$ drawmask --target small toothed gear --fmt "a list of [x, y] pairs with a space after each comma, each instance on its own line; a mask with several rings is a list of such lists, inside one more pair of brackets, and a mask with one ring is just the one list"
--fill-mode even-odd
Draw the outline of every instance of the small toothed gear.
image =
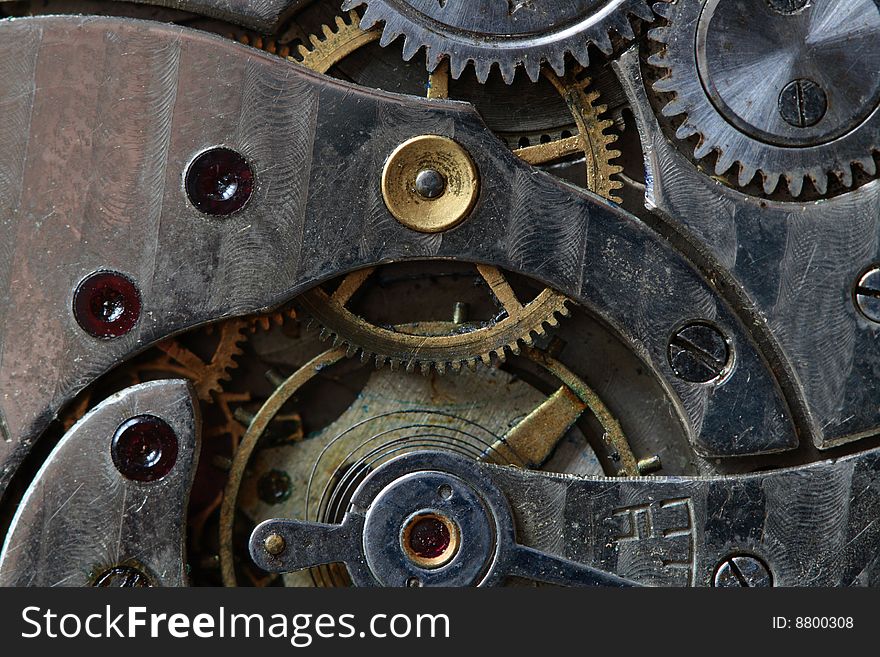
[[378, 326], [353, 312], [345, 306], [374, 270], [362, 270], [348, 275], [332, 294], [318, 287], [298, 297], [298, 305], [320, 325], [322, 338], [331, 342], [334, 347], [346, 347], [348, 357], [359, 356], [365, 362], [371, 360], [379, 367], [403, 368], [409, 371], [417, 370], [427, 373], [433, 370], [441, 374], [449, 370], [458, 371], [464, 366], [473, 368], [481, 363], [490, 364], [494, 358], [502, 362], [510, 354], [518, 354], [522, 346], [530, 346], [550, 328], [558, 325], [560, 318], [569, 316], [569, 298], [547, 287], [528, 303], [521, 303], [501, 272], [494, 267], [476, 266], [479, 273], [489, 288], [501, 311], [495, 320], [480, 323], [422, 322], [391, 327]]
[[[583, 153], [586, 178], [586, 188], [617, 203], [623, 203], [617, 192], [624, 185], [617, 178], [624, 168], [614, 162], [622, 154], [614, 148], [617, 136], [611, 129], [614, 122], [605, 117], [608, 107], [602, 103], [599, 91], [593, 88], [592, 80], [582, 66], [570, 66], [563, 76], [558, 76], [544, 68], [543, 75], [553, 86], [567, 105], [577, 128], [577, 135], [553, 139], [517, 148], [514, 153], [528, 163], [539, 166], [579, 153]], [[242, 43], [290, 59], [312, 70], [325, 73], [354, 52], [380, 39], [381, 33], [375, 30], [362, 30], [359, 24], [360, 17], [355, 10], [336, 17], [333, 23], [321, 25], [320, 32], [308, 35], [294, 51], [271, 40], [244, 33], [229, 36]], [[445, 97], [448, 85], [442, 81], [439, 85], [446, 91], [438, 93], [437, 86], [440, 78], [449, 76], [447, 67], [430, 76], [428, 87], [434, 98]]]
[[653, 10], [667, 22], [649, 31], [648, 38], [661, 46], [647, 61], [666, 74], [653, 84], [653, 90], [673, 97], [660, 111], [666, 117], [684, 117], [674, 135], [679, 139], [698, 138], [693, 155], [697, 161], [715, 154], [714, 172], [731, 184], [747, 188], [758, 175], [765, 194], [773, 194], [782, 178], [791, 197], [801, 197], [807, 180], [821, 197], [828, 193], [830, 174], [845, 188], [851, 188], [856, 180], [878, 175], [874, 155], [880, 148], [880, 77], [872, 73], [880, 69], [880, 7], [875, 0], [849, 0], [845, 3], [798, 0], [733, 0], [665, 1], [656, 3]]
[[506, 82], [512, 82], [518, 67], [523, 67], [533, 81], [537, 81], [542, 63], [547, 63], [560, 75], [564, 75], [566, 55], [570, 55], [585, 67], [589, 64], [588, 46], [593, 45], [606, 54], [611, 54], [613, 48], [610, 34], [614, 32], [624, 39], [632, 40], [634, 35], [630, 20], [631, 16], [647, 21], [654, 19], [647, 0], [571, 0], [567, 2], [556, 0], [346, 0], [342, 8], [347, 11], [366, 4], [361, 26], [366, 30], [384, 22], [381, 45], [386, 46], [399, 37], [404, 36], [404, 59], [409, 60], [422, 48], [426, 48], [428, 70], [433, 71], [445, 58], [449, 58], [452, 77], [457, 79], [470, 62], [474, 63], [478, 80], [485, 83], [493, 66], [497, 66]]

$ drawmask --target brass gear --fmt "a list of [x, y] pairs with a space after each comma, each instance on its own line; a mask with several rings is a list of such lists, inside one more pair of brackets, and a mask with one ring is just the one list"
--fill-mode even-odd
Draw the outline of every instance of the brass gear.
[[[614, 122], [601, 118], [607, 111], [607, 106], [597, 103], [601, 94], [591, 88], [592, 81], [582, 66], [576, 65], [562, 77], [545, 68], [543, 73], [567, 104], [578, 129], [577, 135], [521, 148], [513, 151], [523, 160], [534, 165], [545, 164], [581, 152], [585, 157], [587, 189], [615, 202], [621, 201], [614, 193], [624, 185], [614, 177], [622, 171], [622, 167], [613, 163], [621, 154], [612, 147], [617, 140], [617, 135], [607, 132]], [[355, 10], [337, 17], [334, 25], [322, 25], [321, 33], [308, 36], [306, 44], [298, 46], [297, 55], [288, 57], [313, 70], [323, 73], [360, 48], [381, 39], [381, 30], [364, 31], [359, 27], [360, 17]], [[429, 77], [428, 98], [447, 98], [449, 74], [448, 64], [442, 63]], [[283, 47], [274, 44], [244, 37], [241, 41], [274, 53]]]
[[613, 120], [602, 118], [609, 108], [603, 104], [597, 104], [601, 94], [591, 87], [592, 81], [581, 66], [576, 66], [562, 77], [548, 70], [544, 70], [544, 75], [566, 102], [578, 129], [578, 135], [514, 150], [515, 154], [528, 163], [535, 165], [547, 163], [581, 151], [585, 156], [587, 189], [616, 203], [623, 202], [616, 194], [617, 190], [623, 187], [623, 183], [615, 178], [623, 171], [623, 167], [613, 162], [622, 154], [613, 148], [618, 136], [608, 131], [613, 125]]
[[[522, 468], [540, 469], [566, 433], [584, 412], [591, 414], [603, 429], [603, 441], [613, 455], [616, 471], [610, 474], [617, 476], [637, 476], [639, 471], [637, 462], [620, 424], [597, 393], [561, 363], [544, 352], [526, 348], [522, 355], [559, 382], [559, 388], [530, 412], [524, 415], [500, 437], [493, 442], [485, 442], [485, 450], [477, 458], [485, 462]], [[280, 383], [252, 418], [234, 456], [220, 507], [219, 530], [219, 560], [224, 586], [237, 586], [236, 559], [233, 542], [234, 527], [239, 510], [239, 498], [243, 482], [252, 464], [252, 458], [266, 431], [288, 402], [295, 398], [300, 389], [325, 370], [345, 359], [348, 354], [344, 346], [336, 346], [316, 356]], [[400, 444], [387, 454], [400, 453]], [[410, 445], [420, 449], [419, 438]], [[347, 447], [340, 453], [351, 455]], [[419, 410], [420, 417], [425, 417], [426, 411]], [[331, 462], [338, 454], [330, 456]]]
[[[566, 297], [549, 289], [543, 290], [534, 300], [524, 305], [519, 303], [500, 271], [490, 267], [477, 267], [505, 312], [505, 317], [484, 325], [463, 328], [453, 323], [420, 323], [416, 326], [379, 327], [348, 310], [345, 305], [372, 270], [351, 274], [332, 295], [319, 288], [300, 296], [299, 305], [323, 327], [322, 335], [336, 346], [342, 346], [350, 356], [359, 355], [364, 360], [373, 359], [377, 365], [442, 372], [505, 358], [508, 353], [518, 353], [521, 345], [529, 346], [550, 327], [557, 326], [560, 317], [568, 314]], [[591, 88], [591, 80], [579, 65], [562, 77], [547, 69], [543, 73], [566, 102], [578, 128], [577, 135], [515, 150], [516, 155], [532, 165], [547, 164], [582, 152], [585, 158], [587, 188], [617, 203], [615, 192], [623, 184], [613, 178], [623, 169], [612, 162], [621, 154], [612, 148], [617, 136], [608, 132], [613, 122], [602, 118], [608, 107], [597, 103], [600, 94]], [[381, 31], [364, 31], [359, 27], [360, 15], [353, 11], [337, 17], [333, 25], [324, 25], [319, 33], [308, 37], [292, 57], [275, 43], [254, 38], [239, 37], [239, 41], [289, 58], [313, 70], [324, 73], [356, 50], [380, 39]], [[430, 76], [427, 86], [429, 98], [445, 98], [448, 94], [449, 68], [442, 64]]]
[[393, 368], [402, 367], [410, 371], [418, 369], [425, 373], [433, 369], [443, 374], [447, 369], [458, 371], [463, 366], [474, 367], [481, 362], [488, 364], [494, 359], [503, 361], [509, 353], [518, 354], [522, 345], [531, 346], [536, 338], [544, 335], [548, 327], [556, 327], [560, 317], [568, 315], [568, 297], [545, 287], [533, 300], [524, 304], [520, 302], [501, 271], [493, 267], [477, 265], [476, 269], [488, 287], [504, 316], [489, 322], [468, 325], [449, 322], [420, 322], [416, 324], [381, 327], [369, 322], [348, 309], [345, 305], [375, 270], [371, 269], [361, 270], [348, 275], [332, 294], [319, 287], [300, 295], [298, 305], [323, 327], [322, 338], [332, 341], [333, 346], [344, 347], [349, 356], [359, 355], [363, 361], [373, 359], [377, 367], [388, 364]]
[[217, 344], [210, 358], [206, 360], [192, 352], [179, 341], [173, 338], [158, 344], [157, 349], [161, 352], [156, 358], [139, 365], [132, 374], [139, 379], [142, 373], [159, 371], [186, 378], [192, 382], [199, 399], [206, 402], [213, 402], [215, 394], [222, 392], [224, 382], [230, 379], [232, 369], [236, 367], [236, 358], [244, 353], [240, 345], [245, 341], [250, 322], [243, 319], [232, 319], [210, 328], [206, 331], [217, 335]]
[[[229, 435], [235, 440], [243, 434], [241, 426], [233, 417], [228, 405], [224, 385], [232, 376], [232, 371], [238, 367], [237, 358], [243, 354], [242, 344], [248, 339], [248, 335], [260, 330], [265, 331], [297, 316], [291, 308], [282, 311], [243, 318], [233, 318], [200, 329], [207, 336], [216, 336], [216, 342], [208, 359], [197, 355], [176, 338], [171, 338], [155, 345], [146, 359], [137, 361], [124, 368], [123, 374], [128, 385], [135, 385], [156, 378], [156, 374], [175, 376], [191, 381], [199, 399], [208, 404], [219, 403], [224, 419], [221, 425], [206, 428], [206, 436]], [[90, 387], [81, 393], [59, 418], [63, 429], [67, 432], [93, 405], [93, 392]], [[229, 397], [229, 401], [242, 402], [243, 400]]]
[[[607, 106], [599, 103], [600, 93], [592, 87], [592, 80], [582, 66], [575, 65], [562, 77], [548, 69], [543, 69], [543, 74], [565, 101], [578, 129], [578, 134], [520, 148], [513, 151], [520, 158], [532, 165], [546, 164], [582, 152], [585, 158], [586, 187], [595, 193], [617, 203], [622, 202], [615, 192], [624, 184], [614, 178], [624, 169], [613, 162], [622, 155], [613, 147], [618, 137], [609, 131], [614, 122], [603, 117], [607, 111]], [[354, 10], [347, 14], [337, 16], [333, 25], [323, 25], [320, 33], [309, 35], [293, 54], [290, 47], [256, 35], [240, 34], [235, 37], [239, 42], [289, 59], [317, 72], [326, 73], [335, 65], [362, 47], [380, 40], [381, 30], [365, 31], [359, 27], [360, 15]], [[449, 69], [444, 62], [429, 77], [428, 98], [446, 98], [448, 94]]]

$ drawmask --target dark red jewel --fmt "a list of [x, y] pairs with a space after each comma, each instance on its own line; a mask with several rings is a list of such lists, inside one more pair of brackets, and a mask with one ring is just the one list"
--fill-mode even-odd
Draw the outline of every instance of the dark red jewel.
[[202, 212], [212, 215], [229, 215], [243, 208], [250, 198], [254, 188], [254, 177], [252, 169], [244, 157], [232, 150], [225, 148], [214, 148], [197, 156], [187, 171], [185, 185], [186, 191], [192, 204]]
[[90, 275], [79, 284], [74, 297], [74, 315], [81, 328], [94, 337], [105, 339], [123, 336], [132, 330], [139, 318], [141, 310], [141, 300], [137, 287], [129, 278], [117, 272], [99, 271]]
[[178, 453], [178, 442], [176, 434], [166, 422], [155, 416], [143, 415], [129, 419], [118, 428], [111, 443], [111, 456], [116, 467], [122, 475], [129, 479], [144, 482], [153, 482], [169, 474], [177, 459]]
[[432, 559], [442, 556], [449, 547], [451, 540], [449, 529], [442, 521], [435, 517], [427, 516], [415, 521], [410, 530], [408, 536], [409, 547], [416, 556], [425, 559]]

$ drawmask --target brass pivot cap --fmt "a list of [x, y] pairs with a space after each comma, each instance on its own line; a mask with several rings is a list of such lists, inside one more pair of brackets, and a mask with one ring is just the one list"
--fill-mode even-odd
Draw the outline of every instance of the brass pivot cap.
[[475, 164], [463, 147], [448, 137], [432, 135], [423, 135], [411, 139], [398, 146], [386, 161], [382, 177], [382, 193], [387, 208], [400, 223], [413, 230], [426, 233], [438, 233], [451, 229], [466, 219], [475, 205], [479, 192], [479, 175]]

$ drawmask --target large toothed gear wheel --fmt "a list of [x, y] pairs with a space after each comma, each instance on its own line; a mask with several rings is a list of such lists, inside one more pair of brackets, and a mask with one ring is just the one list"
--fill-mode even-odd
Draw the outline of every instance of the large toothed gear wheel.
[[493, 66], [497, 65], [506, 81], [511, 82], [518, 67], [523, 66], [532, 80], [537, 80], [542, 63], [549, 63], [559, 75], [564, 75], [566, 55], [571, 55], [583, 66], [589, 65], [588, 47], [592, 44], [608, 55], [612, 52], [611, 32], [627, 40], [634, 39], [630, 16], [652, 21], [653, 16], [646, 0], [519, 0], [347, 0], [343, 6], [346, 10], [367, 5], [360, 27], [367, 29], [384, 22], [381, 44], [386, 46], [402, 35], [405, 39], [404, 58], [408, 60], [424, 47], [427, 51], [428, 70], [433, 71], [446, 57], [450, 60], [452, 77], [457, 78], [470, 62], [474, 63], [478, 80], [485, 82]]
[[830, 173], [846, 188], [854, 186], [854, 164], [869, 178], [877, 174], [874, 156], [880, 145], [880, 78], [873, 73], [880, 70], [880, 5], [874, 0], [847, 0], [843, 2], [811, 2], [807, 0], [679, 0], [657, 3], [653, 9], [668, 22], [649, 31], [649, 37], [663, 48], [648, 61], [667, 72], [653, 86], [656, 91], [674, 95], [661, 111], [665, 117], [685, 117], [675, 134], [680, 139], [699, 138], [694, 154], [697, 160], [716, 154], [714, 172], [720, 176], [728, 174], [733, 183], [746, 188], [759, 173], [764, 193], [774, 193], [782, 177], [792, 198], [801, 196], [807, 179], [820, 196], [828, 192]]
[[494, 360], [504, 361], [509, 354], [518, 354], [522, 346], [530, 346], [550, 328], [557, 326], [561, 318], [570, 315], [567, 296], [546, 287], [530, 301], [522, 302], [509, 284], [504, 274], [496, 268], [478, 265], [476, 268], [498, 306], [498, 315], [489, 322], [430, 322], [420, 321], [394, 326], [380, 326], [360, 316], [345, 306], [373, 273], [374, 269], [360, 270], [348, 275], [331, 294], [319, 287], [304, 294], [298, 299], [300, 307], [321, 326], [323, 339], [331, 341], [334, 347], [344, 348], [348, 356], [359, 355], [363, 361], [373, 360], [377, 367], [388, 365], [393, 369], [419, 370], [424, 373], [435, 371], [442, 374], [448, 370], [459, 371], [464, 366], [473, 368], [480, 363], [489, 364]]

